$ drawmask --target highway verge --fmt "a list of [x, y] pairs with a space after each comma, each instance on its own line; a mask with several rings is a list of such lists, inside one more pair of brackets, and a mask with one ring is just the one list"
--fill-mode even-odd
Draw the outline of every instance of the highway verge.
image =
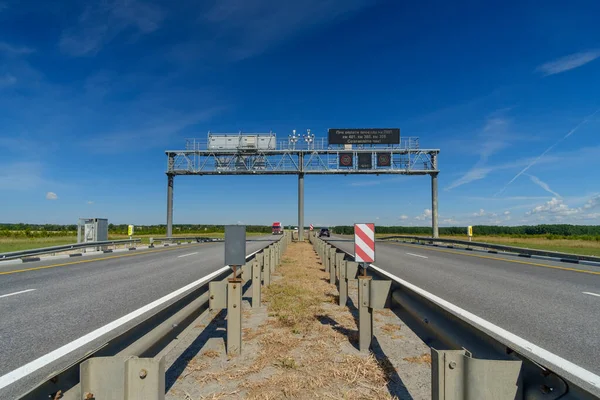
[[358, 351], [358, 338], [356, 296], [351, 296], [350, 307], [339, 307], [336, 286], [330, 284], [328, 277], [310, 245], [303, 243], [293, 243], [288, 248], [269, 285], [263, 292], [263, 307], [251, 308], [248, 300], [243, 303], [243, 349], [239, 356], [227, 356], [223, 332], [226, 322], [224, 312], [215, 312], [213, 321], [206, 327], [201, 323], [183, 339], [181, 345], [165, 358], [172, 364], [167, 372], [167, 399], [180, 400], [192, 398], [251, 399], [293, 398], [298, 399], [330, 398], [357, 399], [428, 398], [430, 391], [430, 363], [428, 347], [389, 310], [380, 310], [375, 317], [379, 325], [376, 332], [377, 344], [369, 354]]

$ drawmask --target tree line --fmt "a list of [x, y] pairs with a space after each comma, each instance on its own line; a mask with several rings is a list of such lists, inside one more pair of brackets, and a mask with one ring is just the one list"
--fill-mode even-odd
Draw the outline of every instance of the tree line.
[[[550, 224], [548, 225], [500, 226], [484, 225], [477, 225], [473, 226], [473, 232], [474, 236], [508, 236], [515, 237], [538, 236], [546, 236], [550, 238], [558, 238], [562, 237], [571, 238], [593, 238], [600, 241], [600, 226], [596, 225], [579, 225], [557, 224]], [[431, 227], [378, 226], [377, 226], [376, 227], [376, 234], [423, 235], [431, 235]], [[439, 227], [439, 235], [458, 236], [467, 234], [467, 227]], [[336, 226], [332, 228], [334, 232], [341, 234], [353, 234], [354, 226]]]
[[[64, 225], [52, 224], [28, 224], [18, 223], [14, 224], [0, 223], [0, 237], [29, 238], [36, 238], [53, 237], [75, 235], [77, 231], [77, 224]], [[224, 233], [224, 225], [179, 224], [173, 226], [173, 234]], [[166, 235], [166, 225], [134, 225], [134, 235]], [[119, 234], [126, 235], [128, 231], [128, 224], [109, 224], [108, 228], [109, 234]], [[271, 233], [271, 226], [251, 225], [246, 225], [246, 231], [252, 233]]]

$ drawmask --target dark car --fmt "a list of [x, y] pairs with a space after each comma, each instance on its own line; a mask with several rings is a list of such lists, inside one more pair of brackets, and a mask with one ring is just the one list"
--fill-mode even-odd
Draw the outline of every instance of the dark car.
[[330, 232], [328, 228], [321, 228], [319, 233], [319, 237], [321, 237], [325, 236], [330, 237]]

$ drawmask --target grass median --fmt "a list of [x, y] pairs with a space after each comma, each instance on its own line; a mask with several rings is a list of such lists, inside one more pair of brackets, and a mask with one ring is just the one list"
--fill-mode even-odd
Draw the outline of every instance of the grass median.
[[[186, 371], [167, 395], [167, 399], [187, 399], [192, 398], [264, 400], [288, 398], [293, 399], [345, 399], [349, 400], [368, 399], [384, 400], [397, 399], [389, 388], [390, 382], [397, 372], [393, 367], [379, 360], [371, 353], [364, 354], [357, 351], [358, 333], [355, 318], [348, 308], [337, 306], [337, 288], [329, 283], [329, 275], [324, 272], [312, 247], [307, 243], [293, 243], [287, 249], [269, 287], [263, 288], [263, 308], [244, 309], [243, 349], [241, 355], [227, 357], [220, 341], [209, 341], [187, 365]], [[216, 320], [216, 326], [223, 326], [226, 321]], [[262, 315], [260, 321], [252, 324], [256, 317]]]

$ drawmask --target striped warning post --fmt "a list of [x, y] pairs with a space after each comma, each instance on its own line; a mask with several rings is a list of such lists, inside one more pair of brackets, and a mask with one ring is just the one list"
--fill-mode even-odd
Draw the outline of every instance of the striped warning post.
[[371, 263], [375, 261], [375, 225], [371, 223], [354, 224], [355, 242], [355, 261], [358, 262]]

